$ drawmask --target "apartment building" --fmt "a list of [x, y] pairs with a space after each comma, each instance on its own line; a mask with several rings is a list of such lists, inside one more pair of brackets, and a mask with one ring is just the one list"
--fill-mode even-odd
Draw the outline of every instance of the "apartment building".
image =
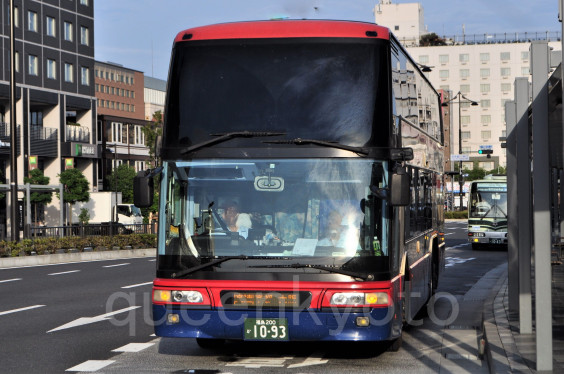
[[[17, 145], [10, 144], [10, 60], [11, 52], [10, 33], [11, 25], [9, 0], [1, 0], [0, 15], [0, 45], [2, 55], [0, 59], [0, 175], [1, 183], [6, 183], [11, 173], [10, 157], [12, 145], [16, 147], [17, 161], [17, 182], [20, 186], [31, 168], [40, 168], [50, 179], [50, 184], [58, 184], [58, 175], [65, 169], [65, 165], [81, 170], [90, 183], [98, 179], [96, 165], [97, 151], [92, 134], [94, 130], [96, 107], [92, 77], [94, 64], [94, 21], [93, 0], [14, 0], [16, 99]], [[10, 226], [10, 197], [8, 193], [0, 202], [0, 225]], [[53, 202], [45, 211], [48, 223], [57, 224], [59, 205], [57, 197], [53, 195]]]
[[167, 82], [163, 80], [152, 77], [147, 77], [146, 75], [144, 83], [145, 118], [147, 121], [151, 121], [155, 112], [160, 111], [164, 114], [164, 109], [166, 94], [166, 86]]
[[[551, 48], [555, 51], [561, 51], [558, 33], [538, 33], [532, 32], [514, 33], [448, 36], [443, 38], [446, 45], [434, 46], [422, 46], [413, 42], [414, 18], [423, 23], [423, 9], [418, 2], [409, 7], [404, 3], [401, 12], [397, 11], [397, 4], [391, 4], [391, 0], [381, 0], [374, 11], [376, 23], [388, 27], [400, 41], [406, 41], [405, 47], [418, 64], [432, 68], [430, 72], [425, 73], [436, 89], [450, 92], [450, 96], [456, 98], [443, 108], [443, 118], [450, 117], [451, 128], [449, 134], [451, 141], [451, 154], [458, 154], [460, 140], [463, 154], [468, 155], [470, 160], [463, 163], [463, 169], [473, 169], [475, 165], [486, 170], [492, 170], [506, 166], [506, 156], [505, 149], [501, 147], [500, 137], [506, 137], [505, 112], [505, 102], [514, 98], [514, 82], [516, 77], [529, 77], [530, 59], [529, 50], [532, 40], [548, 40]], [[478, 154], [479, 148], [492, 146], [493, 152], [491, 158]], [[456, 96], [459, 92], [469, 100], [461, 99], [459, 104]], [[478, 102], [477, 106], [471, 105], [471, 101]], [[428, 32], [424, 31], [418, 37]]]
[[116, 63], [95, 61], [95, 93], [98, 100], [97, 105], [97, 143], [100, 149], [100, 158], [97, 165], [99, 178], [97, 182], [97, 190], [108, 190], [108, 183], [107, 178], [111, 173], [113, 169], [125, 163], [139, 171], [146, 169], [149, 151], [145, 143], [145, 139], [142, 129], [146, 123], [145, 114], [144, 89], [144, 74]]

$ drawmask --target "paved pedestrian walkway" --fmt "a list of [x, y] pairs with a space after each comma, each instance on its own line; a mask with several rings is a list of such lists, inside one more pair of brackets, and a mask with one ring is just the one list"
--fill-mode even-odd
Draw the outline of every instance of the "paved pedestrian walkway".
[[[484, 317], [484, 330], [487, 340], [487, 357], [491, 373], [536, 373], [536, 334], [519, 334], [518, 315], [509, 312], [507, 278], [505, 273], [499, 280], [491, 295], [490, 300], [485, 304]], [[564, 373], [564, 265], [554, 264], [552, 268], [552, 308], [553, 330], [553, 373]]]

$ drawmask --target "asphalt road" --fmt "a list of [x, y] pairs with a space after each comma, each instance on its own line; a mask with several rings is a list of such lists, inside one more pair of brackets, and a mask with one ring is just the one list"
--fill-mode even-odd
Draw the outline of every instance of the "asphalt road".
[[382, 344], [334, 343], [230, 343], [219, 351], [202, 350], [192, 339], [157, 338], [153, 335], [150, 313], [150, 293], [155, 264], [150, 258], [90, 262], [0, 270], [0, 373], [52, 373], [73, 372], [118, 373], [260, 373], [268, 372], [311, 373], [353, 373], [488, 372], [486, 362], [478, 358], [482, 306], [492, 284], [486, 274], [495, 274], [497, 267], [506, 261], [506, 252], [498, 250], [473, 251], [467, 242], [465, 221], [446, 223], [447, 260], [446, 268], [440, 280], [437, 298], [432, 309], [412, 326], [405, 329], [403, 347], [397, 352], [390, 352]]

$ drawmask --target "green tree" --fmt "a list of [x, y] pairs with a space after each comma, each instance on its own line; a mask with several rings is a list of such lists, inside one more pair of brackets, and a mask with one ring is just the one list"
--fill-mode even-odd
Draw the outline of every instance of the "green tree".
[[[37, 209], [39, 205], [45, 205], [51, 203], [52, 199], [52, 192], [44, 191], [34, 191], [30, 193], [30, 202], [34, 209], [35, 225], [37, 225], [37, 217], [38, 219]], [[50, 181], [49, 177], [44, 176], [43, 171], [39, 169], [34, 169], [29, 172], [29, 177], [24, 177], [24, 183], [27, 184], [28, 183], [34, 185], [48, 185]]]
[[151, 169], [155, 167], [159, 164], [157, 155], [156, 154], [156, 143], [157, 137], [162, 135], [163, 119], [162, 112], [159, 110], [154, 113], [151, 121], [146, 123], [146, 125], [142, 128], [145, 138], [145, 143], [149, 149], [150, 161], [149, 161]]
[[90, 200], [89, 183], [80, 170], [73, 168], [64, 171], [58, 175], [60, 183], [64, 185], [64, 203], [70, 204], [69, 209], [68, 220], [69, 224], [72, 224], [72, 207], [77, 202], [86, 202]]
[[483, 179], [486, 174], [486, 172], [483, 168], [475, 167], [475, 168], [471, 170], [467, 170], [466, 173], [468, 174], [468, 178], [467, 176], [466, 179], [468, 181]]
[[114, 168], [110, 174], [107, 179], [110, 191], [122, 191], [122, 203], [133, 203], [133, 184], [134, 178], [136, 174], [135, 169], [126, 164], [122, 164], [115, 168]]
[[420, 37], [420, 46], [442, 46], [446, 45], [446, 43], [445, 39], [441, 38], [435, 33], [428, 33], [430, 34], [425, 34]]

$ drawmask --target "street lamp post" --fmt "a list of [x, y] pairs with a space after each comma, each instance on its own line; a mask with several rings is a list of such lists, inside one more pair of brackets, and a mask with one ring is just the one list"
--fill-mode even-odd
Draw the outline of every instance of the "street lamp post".
[[[441, 104], [446, 107], [456, 99], [458, 99], [458, 152], [459, 155], [462, 155], [462, 140], [461, 117], [461, 109], [462, 99], [467, 100], [464, 102], [469, 102], [473, 106], [479, 105], [477, 102], [470, 99], [465, 96], [459, 91], [456, 95], [447, 101]], [[460, 210], [463, 210], [463, 184], [462, 164], [462, 160], [459, 160], [459, 182]]]

